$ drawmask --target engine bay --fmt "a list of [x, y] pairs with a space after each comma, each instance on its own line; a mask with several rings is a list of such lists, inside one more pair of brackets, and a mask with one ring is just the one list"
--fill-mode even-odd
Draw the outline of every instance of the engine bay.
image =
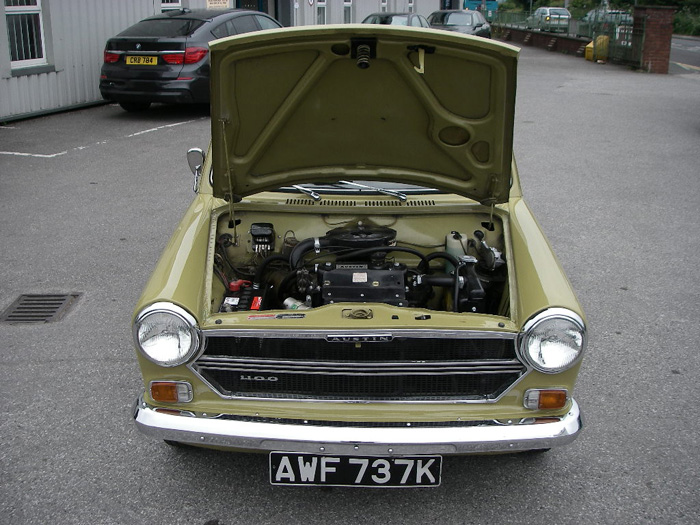
[[212, 304], [213, 312], [279, 310], [306, 310], [337, 303], [381, 303], [395, 306], [450, 312], [468, 312], [501, 315], [508, 315], [508, 283], [503, 226], [496, 216], [478, 213], [458, 217], [442, 215], [433, 217], [416, 215], [396, 216], [323, 216], [307, 214], [237, 213], [234, 224], [223, 214], [216, 224]]

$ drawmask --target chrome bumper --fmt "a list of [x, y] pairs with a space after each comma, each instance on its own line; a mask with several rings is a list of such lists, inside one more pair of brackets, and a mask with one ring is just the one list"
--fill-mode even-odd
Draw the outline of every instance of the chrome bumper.
[[574, 400], [568, 413], [554, 422], [536, 423], [532, 419], [510, 424], [496, 421], [482, 421], [477, 426], [457, 427], [374, 427], [328, 426], [240, 421], [218, 418], [198, 417], [159, 412], [139, 398], [134, 408], [134, 417], [137, 428], [145, 434], [160, 439], [211, 447], [221, 447], [251, 451], [279, 451], [334, 454], [395, 455], [420, 454], [461, 454], [517, 451], [548, 448], [569, 443], [577, 437], [583, 426], [582, 413]]

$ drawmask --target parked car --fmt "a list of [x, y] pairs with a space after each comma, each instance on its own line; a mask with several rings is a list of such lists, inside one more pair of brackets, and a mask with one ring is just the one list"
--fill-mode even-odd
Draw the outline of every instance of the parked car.
[[567, 9], [559, 7], [540, 7], [531, 15], [526, 18], [526, 27], [529, 29], [537, 29], [542, 31], [555, 32], [568, 32], [571, 15]]
[[280, 24], [267, 14], [243, 9], [217, 10], [194, 10], [183, 9], [169, 11], [143, 20], [121, 32], [106, 42], [100, 80], [100, 92], [104, 99], [117, 102], [126, 111], [144, 111], [154, 102], [177, 103], [209, 103], [209, 76], [210, 72], [208, 43], [215, 39], [259, 30], [281, 28]]
[[442, 10], [431, 13], [428, 17], [428, 21], [431, 27], [439, 29], [488, 38], [491, 38], [491, 28], [489, 24], [481, 13], [477, 11], [459, 10]]
[[418, 27], [429, 28], [430, 26], [427, 21], [426, 18], [421, 15], [413, 13], [386, 13], [382, 12], [368, 15], [362, 22], [364, 24], [375, 24], [401, 26]]
[[132, 333], [145, 388], [135, 404], [134, 417], [139, 431], [170, 443], [269, 453], [270, 482], [285, 485], [433, 486], [440, 483], [442, 455], [540, 450], [572, 442], [582, 429], [581, 412], [572, 394], [587, 340], [584, 314], [546, 238], [523, 199], [513, 152], [518, 47], [450, 32], [358, 24], [332, 27], [314, 26], [238, 36], [212, 43], [211, 144], [206, 155], [195, 147], [187, 153], [197, 192], [135, 306]]

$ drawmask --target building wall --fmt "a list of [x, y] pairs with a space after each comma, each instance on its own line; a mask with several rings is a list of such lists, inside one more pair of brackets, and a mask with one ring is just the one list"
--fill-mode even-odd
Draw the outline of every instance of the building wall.
[[12, 69], [7, 32], [7, 20], [5, 2], [0, 3], [0, 121], [91, 103], [101, 100], [99, 89], [99, 78], [105, 40], [136, 22], [160, 9], [160, 0], [41, 0], [46, 64], [17, 69]]
[[[409, 12], [409, 0], [324, 0], [291, 0], [293, 11], [293, 25], [319, 25], [319, 11], [325, 4], [325, 24], [340, 24], [344, 23], [345, 8], [349, 6], [351, 15], [350, 23], [361, 23], [364, 18], [372, 13], [384, 11], [389, 12]], [[440, 8], [440, 0], [413, 0], [413, 12], [426, 16]]]

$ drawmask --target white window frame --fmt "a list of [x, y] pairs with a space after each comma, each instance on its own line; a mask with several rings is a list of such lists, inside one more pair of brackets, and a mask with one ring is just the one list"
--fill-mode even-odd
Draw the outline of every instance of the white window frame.
[[408, 12], [413, 13], [415, 13], [415, 0], [408, 0]]
[[381, 0], [380, 3], [380, 12], [387, 12], [388, 10], [388, 0]]
[[[13, 61], [10, 54], [11, 66], [12, 69], [17, 69], [44, 65], [48, 64], [46, 56], [46, 45], [44, 31], [44, 26], [41, 0], [35, 0], [37, 5], [17, 6], [5, 6], [6, 23], [10, 16], [26, 14], [34, 15], [39, 14], [39, 32], [41, 43], [40, 47], [41, 57], [39, 58]], [[7, 22], [7, 31], [8, 45], [10, 40], [10, 24]]]
[[327, 24], [327, 19], [326, 0], [316, 0], [316, 25], [323, 25]]
[[343, 12], [344, 20], [343, 18], [344, 23], [352, 23], [353, 15], [353, 0], [344, 0], [343, 3], [344, 8]]
[[183, 6], [181, 0], [161, 0], [161, 12], [166, 12], [166, 11], [179, 9]]

